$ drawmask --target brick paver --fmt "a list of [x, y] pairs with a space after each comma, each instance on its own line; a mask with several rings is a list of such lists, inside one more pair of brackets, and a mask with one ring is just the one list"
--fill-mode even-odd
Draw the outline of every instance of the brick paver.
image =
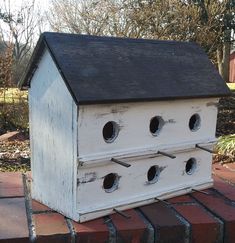
[[229, 199], [233, 201], [235, 201], [235, 194], [234, 189], [235, 187], [227, 183], [221, 179], [216, 176], [214, 176], [214, 186], [213, 188], [223, 195]]
[[[24, 195], [29, 195], [30, 191], [23, 192], [25, 187], [27, 178], [23, 177], [21, 173], [0, 173], [0, 243], [23, 243], [27, 242], [46, 243], [60, 243], [64, 242], [89, 243], [115, 242], [118, 243], [127, 242], [136, 243], [140, 242], [153, 243], [175, 243], [187, 242], [200, 243], [210, 243], [215, 242], [234, 243], [235, 235], [235, 176], [234, 165], [229, 165], [223, 166], [217, 163], [213, 168], [214, 188], [205, 190], [208, 194], [197, 192], [169, 199], [167, 203], [159, 202], [126, 211], [124, 212], [131, 217], [128, 219], [118, 214], [113, 214], [108, 217], [104, 217], [83, 223], [77, 223], [65, 217], [42, 204]], [[30, 178], [30, 172], [26, 175]], [[26, 186], [24, 190], [29, 190]]]
[[223, 198], [218, 194], [212, 190], [207, 190], [210, 194], [211, 195], [207, 195], [200, 193], [194, 193], [193, 197], [199, 201], [203, 206], [212, 212], [224, 222], [224, 242], [229, 242], [233, 243], [235, 238], [235, 205]]
[[49, 212], [49, 211], [53, 212], [53, 210], [45, 205], [35, 200], [32, 200], [32, 209], [34, 213], [45, 212]]
[[235, 184], [235, 180], [234, 171], [232, 171], [226, 168], [226, 167], [219, 164], [214, 164], [213, 167], [213, 171], [214, 175], [215, 175], [233, 184]]
[[33, 221], [35, 225], [36, 238], [36, 242], [39, 243], [45, 242], [56, 243], [66, 243], [66, 242], [70, 243], [71, 241], [70, 231], [69, 231], [65, 218], [61, 215], [57, 213], [51, 213], [45, 214], [47, 213], [44, 213], [40, 214], [34, 214], [33, 217]]
[[0, 199], [0, 243], [5, 242], [9, 242], [24, 243], [29, 242], [29, 233], [27, 221], [25, 203], [25, 199], [23, 198], [4, 198]]
[[220, 239], [220, 234], [223, 226], [220, 222], [219, 220], [218, 220], [197, 203], [195, 201], [194, 203], [188, 204], [181, 204], [173, 205], [173, 206], [179, 214], [180, 214], [190, 223], [191, 227], [191, 238], [192, 242], [201, 243], [213, 243]]
[[24, 189], [22, 177], [22, 173], [18, 172], [12, 173], [14, 172], [6, 172], [4, 173], [0, 173], [0, 198], [9, 197], [24, 197]]
[[148, 238], [148, 235], [147, 226], [143, 221], [140, 216], [136, 211], [132, 209], [133, 210], [128, 210], [124, 213], [130, 217], [129, 219], [117, 214], [114, 214], [110, 216], [115, 227], [117, 231], [117, 241], [121, 243], [122, 242], [144, 242], [144, 240]]
[[156, 242], [162, 242], [181, 243], [185, 242], [186, 238], [187, 238], [186, 231], [186, 225], [180, 220], [172, 209], [162, 203], [158, 202], [150, 205], [144, 206], [140, 208], [143, 213], [151, 223], [154, 227], [155, 231], [155, 236]]
[[73, 221], [72, 222], [73, 227], [76, 234], [76, 241], [77, 243], [82, 242], [97, 243], [108, 242], [109, 236], [109, 231], [107, 226], [104, 222], [103, 218], [99, 218], [101, 219], [97, 219], [90, 221], [82, 223], [77, 223]]

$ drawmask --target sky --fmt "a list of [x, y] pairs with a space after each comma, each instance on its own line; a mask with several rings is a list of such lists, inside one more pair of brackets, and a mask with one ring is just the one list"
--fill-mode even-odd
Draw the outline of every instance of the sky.
[[[10, 5], [11, 11], [13, 14], [15, 10], [16, 12], [20, 9], [20, 7], [24, 5], [25, 2], [28, 5], [34, 1], [32, 0], [0, 0], [0, 8], [2, 8], [2, 12], [4, 12], [4, 7], [5, 5], [8, 6]], [[48, 10], [50, 0], [35, 0], [35, 9], [37, 13], [37, 9], [39, 9], [39, 10], [42, 15], [44, 11]], [[4, 23], [2, 23], [1, 28], [6, 31], [3, 33], [4, 37], [4, 39], [8, 40], [10, 38], [8, 34], [7, 34], [8, 32], [9, 34], [7, 25], [4, 25]], [[49, 31], [49, 25], [46, 23], [45, 23], [40, 27], [42, 27], [42, 31]], [[35, 43], [38, 39], [38, 36], [36, 35], [35, 34], [34, 41]]]
[[[36, 5], [40, 7], [42, 9], [46, 10], [47, 6], [48, 8], [49, 2], [51, 0], [35, 0]], [[17, 7], [21, 6], [22, 2], [27, 2], [29, 3], [33, 1], [31, 0], [10, 0], [11, 4], [13, 8], [17, 8]], [[9, 0], [0, 0], [0, 5], [4, 4], [4, 2], [9, 2]]]
[[[0, 0], [0, 9], [1, 7], [4, 11], [4, 7], [2, 6], [7, 5], [8, 7], [10, 2], [11, 10], [12, 12], [20, 8], [20, 6], [25, 5], [21, 3], [27, 3], [28, 6], [31, 2], [34, 2], [31, 0]], [[49, 4], [50, 0], [35, 0], [35, 7], [40, 9], [40, 12], [46, 11], [49, 7]]]

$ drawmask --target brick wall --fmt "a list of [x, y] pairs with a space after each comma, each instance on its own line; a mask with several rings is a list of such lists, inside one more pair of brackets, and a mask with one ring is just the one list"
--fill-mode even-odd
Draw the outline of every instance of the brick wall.
[[213, 167], [215, 183], [214, 188], [204, 191], [204, 193], [198, 192], [145, 206], [124, 212], [129, 218], [116, 214], [80, 224], [68, 219], [45, 206], [31, 199], [30, 194], [30, 174], [23, 175], [20, 173], [0, 173], [0, 242], [15, 243], [33, 242], [44, 243], [76, 242], [87, 243], [111, 242], [115, 243], [124, 242], [133, 242], [131, 243], [146, 242], [176, 243], [187, 242], [205, 243], [216, 242], [235, 242], [235, 165], [231, 164], [224, 166], [217, 164]]

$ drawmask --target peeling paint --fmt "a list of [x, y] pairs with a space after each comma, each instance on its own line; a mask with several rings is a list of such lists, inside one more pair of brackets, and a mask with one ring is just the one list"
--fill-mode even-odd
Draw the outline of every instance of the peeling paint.
[[80, 183], [82, 184], [92, 182], [96, 180], [97, 179], [97, 175], [96, 172], [88, 172], [90, 173], [85, 173], [84, 177], [80, 178], [78, 178], [79, 185]]
[[192, 109], [200, 109], [200, 106], [191, 106]]
[[119, 124], [121, 123], [119, 119], [119, 122], [118, 127], [119, 131], [123, 129], [124, 127], [124, 125]]
[[79, 169], [79, 167], [82, 167], [84, 163], [83, 161], [78, 160], [77, 163], [77, 169]]
[[159, 168], [160, 172], [161, 172], [169, 166], [160, 166]]
[[164, 124], [168, 123], [172, 124], [176, 123], [175, 119], [167, 119], [169, 120], [164, 120]]
[[101, 118], [106, 116], [110, 116], [110, 114], [116, 114], [121, 115], [129, 110], [129, 107], [127, 106], [123, 106], [119, 107], [112, 107], [110, 110], [110, 111], [102, 113], [97, 113], [93, 115], [97, 118]]
[[209, 102], [205, 104], [207, 105], [205, 106], [209, 106], [207, 107], [211, 106], [218, 107], [219, 103], [217, 102]]
[[116, 107], [111, 109], [111, 113], [118, 113], [122, 114], [128, 111], [129, 107], [127, 106], [122, 106], [120, 107]]
[[102, 113], [94, 114], [95, 118], [101, 118], [105, 116], [110, 115], [110, 113], [108, 112], [104, 113]]

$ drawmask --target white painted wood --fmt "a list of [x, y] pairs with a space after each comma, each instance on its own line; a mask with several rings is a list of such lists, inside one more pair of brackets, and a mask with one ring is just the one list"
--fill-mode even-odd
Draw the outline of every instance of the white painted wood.
[[[177, 189], [179, 190], [170, 191], [165, 194], [162, 195], [158, 195], [157, 198], [161, 200], [167, 199], [178, 196], [186, 194], [192, 192], [192, 189], [201, 190], [209, 188], [213, 186], [213, 184], [212, 179], [211, 181], [202, 183], [203, 184], [196, 184], [196, 185], [192, 187], [182, 188]], [[81, 222], [89, 221], [90, 220], [107, 215], [109, 215], [115, 213], [113, 209], [113, 207], [109, 208], [108, 208], [88, 213], [82, 213], [73, 220], [78, 220]], [[156, 198], [156, 194], [153, 198], [144, 200], [136, 201], [134, 203], [126, 204], [115, 208], [121, 211], [142, 206], [157, 202]]]
[[114, 158], [119, 159], [123, 161], [129, 160], [142, 159], [150, 157], [158, 157], [162, 156], [156, 152], [159, 150], [174, 155], [176, 151], [177, 152], [186, 152], [190, 150], [194, 150], [196, 148], [195, 144], [197, 144], [203, 147], [208, 149], [213, 150], [213, 146], [215, 145], [215, 141], [214, 141], [207, 143], [200, 143], [200, 141], [197, 142], [184, 144], [179, 144], [173, 145], [169, 147], [163, 147], [161, 146], [149, 148], [141, 150], [137, 150], [127, 151], [130, 153], [121, 153], [121, 154], [117, 152], [115, 153], [110, 153], [102, 154], [99, 156], [92, 156], [78, 157], [78, 164], [84, 167], [102, 166], [106, 164], [110, 164], [111, 157], [112, 158]]
[[[109, 153], [117, 153], [115, 154], [130, 153], [136, 150], [147, 150], [153, 147], [170, 147], [176, 144], [182, 144], [204, 142], [209, 142], [215, 140], [215, 132], [217, 113], [217, 98], [209, 98], [205, 99], [199, 99], [153, 102], [118, 104], [107, 104], [83, 106], [79, 107], [79, 116], [78, 123], [79, 135], [78, 139], [79, 157], [83, 158], [87, 156], [90, 157], [102, 157]], [[115, 121], [119, 126], [120, 130], [116, 139], [111, 143], [105, 143], [102, 133], [103, 127], [108, 121]], [[158, 136], [153, 136], [149, 130], [150, 119], [155, 116], [161, 116], [165, 122], [164, 126]], [[190, 131], [188, 124], [191, 116], [196, 113], [201, 116], [201, 122], [200, 129], [194, 132]]]
[[[154, 197], [158, 197], [164, 199], [174, 196], [183, 194], [192, 190], [192, 188], [203, 189], [210, 187], [212, 184], [211, 171], [211, 164], [212, 158], [211, 154], [194, 147], [197, 143], [207, 148], [211, 149], [216, 140], [215, 135], [218, 98], [208, 98], [206, 99], [199, 99], [171, 101], [118, 104], [81, 106], [79, 110], [78, 127], [79, 132], [78, 137], [78, 164], [77, 209], [78, 217], [81, 222], [112, 213], [114, 208], [124, 209], [147, 204], [152, 202]], [[105, 142], [102, 132], [104, 126], [108, 121], [113, 121], [117, 123], [120, 129], [116, 138], [112, 143]], [[103, 187], [104, 177], [110, 173], [116, 173], [119, 177], [118, 189], [111, 192], [106, 192]], [[155, 116], [160, 116], [164, 121], [164, 125], [158, 136], [153, 136], [149, 130], [150, 119]], [[157, 165], [164, 169], [161, 173], [158, 181], [153, 184], [147, 182], [147, 172], [152, 165]], [[189, 129], [189, 119], [194, 114], [198, 114], [201, 120], [199, 128], [196, 132]], [[185, 171], [185, 167], [186, 161], [191, 158], [195, 158], [197, 162], [197, 167], [192, 175], [188, 175]], [[177, 156], [175, 160], [156, 154], [158, 150], [164, 151]], [[109, 160], [113, 157], [131, 165], [128, 169]]]
[[73, 210], [75, 209], [74, 200], [74, 187], [76, 172], [74, 171], [77, 157], [77, 127], [76, 123], [77, 117], [77, 108], [48, 51], [46, 51], [43, 55], [38, 67], [31, 81], [31, 87], [29, 91], [30, 111], [30, 121], [31, 125], [30, 130], [31, 137], [32, 165], [32, 175], [33, 179], [32, 190], [32, 197], [37, 200], [42, 202], [52, 208], [70, 217], [73, 217]]
[[[211, 186], [211, 154], [201, 150], [196, 149], [182, 152], [175, 152], [176, 158], [174, 159], [167, 158], [163, 156], [152, 158], [129, 160], [124, 160], [132, 165], [128, 168], [127, 168], [111, 162], [109, 165], [79, 168], [78, 173], [78, 179], [79, 183], [77, 189], [77, 209], [80, 214], [85, 214], [89, 213], [90, 217], [96, 217], [96, 211], [101, 211], [110, 208], [124, 206], [128, 208], [130, 204], [141, 201], [141, 205], [149, 202], [147, 200], [155, 197], [168, 198], [169, 194], [172, 195], [183, 193], [185, 189], [195, 188], [201, 184], [201, 188], [208, 187], [208, 182]], [[119, 177], [118, 188], [114, 191], [109, 193], [104, 190], [103, 185], [104, 177], [110, 173], [117, 173]], [[158, 181], [152, 184], [147, 181], [147, 172], [152, 165], [157, 165], [162, 169]], [[185, 168], [186, 162], [191, 158], [196, 158], [196, 167], [194, 172], [190, 175], [186, 173]], [[95, 212], [93, 216], [91, 214], [91, 212]]]
[[[211, 149], [215, 140], [215, 133], [218, 99], [214, 98], [153, 102], [141, 102], [122, 104], [89, 105], [77, 107], [67, 88], [48, 51], [46, 50], [32, 79], [29, 95], [30, 111], [30, 128], [32, 172], [33, 181], [32, 190], [33, 198], [77, 221], [85, 221], [112, 213], [114, 207], [121, 210], [152, 203], [155, 197], [163, 199], [189, 192], [194, 188], [199, 189], [207, 188], [212, 185], [211, 170], [211, 154], [195, 147], [195, 143]], [[114, 141], [110, 143], [104, 141], [102, 131], [105, 124], [110, 121], [117, 122], [119, 130], [118, 135]], [[104, 177], [110, 173], [116, 173], [119, 179], [117, 189], [111, 192], [105, 191], [103, 187]], [[150, 120], [156, 116], [160, 116], [164, 122], [162, 129], [157, 136], [153, 136], [149, 130]], [[148, 183], [147, 174], [150, 166], [159, 166], [162, 170], [156, 183]], [[201, 119], [200, 128], [196, 131], [190, 131], [188, 124], [190, 117], [194, 114], [198, 114]], [[185, 172], [185, 165], [190, 158], [194, 158], [197, 165], [194, 172], [190, 175]], [[110, 161], [113, 157], [132, 165], [128, 168]], [[174, 155], [175, 159], [157, 154], [158, 149]]]

